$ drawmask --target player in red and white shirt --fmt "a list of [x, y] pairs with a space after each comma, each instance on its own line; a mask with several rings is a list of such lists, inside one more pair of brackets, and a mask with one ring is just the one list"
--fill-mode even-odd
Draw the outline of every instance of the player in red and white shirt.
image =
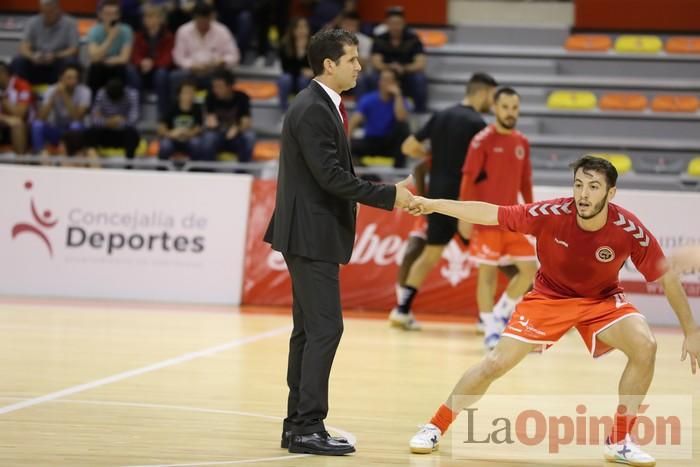
[[671, 306], [678, 318], [685, 336], [682, 348], [683, 359], [690, 355], [691, 369], [695, 374], [700, 353], [700, 329], [695, 322], [677, 272], [665, 268], [663, 253], [656, 239], [632, 213], [610, 202], [616, 191], [617, 171], [607, 160], [586, 155], [574, 164], [574, 196], [518, 206], [498, 206], [486, 203], [415, 198], [410, 209], [414, 215], [437, 212], [477, 224], [498, 225], [508, 230], [534, 235], [537, 239], [537, 251], [541, 265], [537, 275], [534, 288], [516, 308], [499, 344], [477, 365], [465, 372], [447, 400], [428, 423], [410, 441], [411, 452], [427, 453], [437, 448], [440, 437], [463, 408], [459, 395], [481, 396], [491, 383], [514, 367], [533, 349], [552, 346], [569, 329], [576, 328], [594, 358], [614, 349], [622, 350], [628, 361], [619, 383], [620, 405], [625, 408], [616, 414], [614, 426], [605, 446], [605, 457], [610, 461], [639, 466], [653, 466], [655, 459], [640, 448], [629, 435], [640, 405], [650, 385], [654, 371], [656, 345], [654, 337], [644, 317], [627, 301], [619, 284], [618, 274], [625, 260], [629, 257], [647, 281], [659, 281]]
[[5, 62], [0, 62], [0, 145], [11, 143], [13, 150], [16, 154], [25, 154], [27, 142], [27, 119], [32, 101], [32, 92], [31, 85], [26, 81], [16, 76], [11, 75], [9, 67]]
[[[533, 201], [532, 173], [529, 140], [515, 128], [519, 115], [520, 97], [512, 87], [501, 87], [494, 96], [494, 111], [496, 122], [486, 127], [472, 139], [464, 165], [460, 199], [486, 202], [498, 205], [513, 205], [519, 203], [519, 195], [527, 204]], [[484, 328], [484, 345], [489, 350], [495, 347], [517, 303], [530, 288], [537, 269], [534, 247], [522, 233], [505, 231], [493, 226], [475, 225], [471, 235], [470, 256], [478, 265], [477, 302], [480, 320]], [[517, 273], [510, 281], [494, 307], [494, 302], [498, 279], [498, 266], [506, 261], [514, 263]], [[464, 221], [459, 221], [460, 230], [466, 230]]]

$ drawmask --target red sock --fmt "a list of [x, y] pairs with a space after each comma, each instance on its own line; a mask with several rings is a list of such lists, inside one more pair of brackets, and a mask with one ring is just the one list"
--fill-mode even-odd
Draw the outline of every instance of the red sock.
[[637, 418], [637, 416], [617, 413], [616, 412], [614, 424], [610, 438], [611, 443], [616, 443], [624, 441], [625, 437], [631, 430]]
[[430, 421], [430, 423], [437, 426], [440, 430], [443, 435], [447, 430], [451, 424], [456, 418], [457, 414], [453, 412], [450, 408], [443, 404], [440, 407]]

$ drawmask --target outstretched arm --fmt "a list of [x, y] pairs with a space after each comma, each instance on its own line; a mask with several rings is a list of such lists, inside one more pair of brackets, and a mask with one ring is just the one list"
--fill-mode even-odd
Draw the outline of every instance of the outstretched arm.
[[690, 356], [691, 370], [695, 375], [700, 357], [700, 329], [694, 319], [684, 290], [678, 274], [672, 271], [668, 271], [661, 277], [660, 281], [667, 299], [678, 319], [685, 336], [682, 349], [681, 361], [684, 361], [688, 355]]
[[415, 196], [409, 207], [409, 212], [415, 215], [421, 215], [433, 213], [438, 213], [450, 216], [473, 224], [490, 225], [498, 225], [498, 212], [499, 206], [489, 203], [474, 201], [459, 201], [444, 199], [432, 199]]

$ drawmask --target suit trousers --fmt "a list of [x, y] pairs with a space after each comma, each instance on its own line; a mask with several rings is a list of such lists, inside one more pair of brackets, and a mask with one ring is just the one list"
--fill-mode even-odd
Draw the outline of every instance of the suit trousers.
[[284, 257], [291, 277], [293, 293], [293, 328], [289, 345], [287, 380], [289, 390], [287, 418], [284, 420], [283, 431], [290, 431], [294, 434], [307, 434], [325, 430], [324, 421], [328, 412], [328, 389], [330, 373], [335, 354], [343, 332], [343, 321], [340, 300], [339, 277], [339, 264], [319, 261], [296, 255], [285, 253]]

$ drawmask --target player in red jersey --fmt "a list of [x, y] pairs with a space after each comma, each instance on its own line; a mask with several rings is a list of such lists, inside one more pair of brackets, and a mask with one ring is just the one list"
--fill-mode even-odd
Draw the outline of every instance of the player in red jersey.
[[[519, 194], [526, 204], [533, 202], [532, 173], [529, 140], [515, 128], [519, 114], [520, 97], [512, 87], [501, 87], [494, 96], [494, 111], [496, 122], [486, 127], [472, 139], [464, 165], [460, 199], [489, 202], [498, 205], [510, 205], [519, 204]], [[537, 270], [537, 265], [534, 247], [523, 234], [505, 231], [496, 227], [475, 225], [471, 237], [470, 256], [478, 265], [477, 301], [480, 319], [484, 328], [484, 345], [489, 350], [495, 347], [516, 305], [529, 289]], [[517, 271], [494, 307], [494, 301], [498, 280], [498, 266], [507, 260], [513, 262]], [[460, 231], [466, 230], [465, 223], [460, 221]]]
[[620, 349], [629, 360], [619, 382], [619, 399], [621, 408], [616, 415], [612, 431], [605, 444], [604, 453], [607, 460], [638, 466], [653, 466], [655, 459], [640, 448], [629, 435], [640, 405], [653, 377], [656, 346], [654, 337], [644, 317], [627, 301], [619, 284], [618, 273], [628, 257], [648, 281], [659, 281], [671, 306], [678, 318], [685, 336], [682, 348], [683, 360], [690, 355], [691, 370], [695, 374], [700, 353], [700, 330], [694, 320], [678, 274], [664, 267], [664, 255], [657, 241], [634, 214], [610, 202], [616, 193], [617, 171], [607, 160], [586, 155], [574, 164], [574, 196], [524, 205], [498, 206], [486, 203], [416, 198], [410, 207], [413, 214], [437, 212], [477, 224], [498, 225], [507, 230], [534, 235], [537, 239], [537, 252], [541, 263], [533, 289], [517, 307], [498, 345], [479, 363], [465, 372], [446, 401], [431, 419], [410, 441], [411, 452], [428, 453], [437, 449], [440, 438], [464, 406], [464, 398], [451, 396], [469, 395], [470, 403], [477, 401], [486, 391], [491, 383], [506, 373], [537, 347], [550, 347], [571, 328], [576, 328], [594, 358], [614, 349]]

